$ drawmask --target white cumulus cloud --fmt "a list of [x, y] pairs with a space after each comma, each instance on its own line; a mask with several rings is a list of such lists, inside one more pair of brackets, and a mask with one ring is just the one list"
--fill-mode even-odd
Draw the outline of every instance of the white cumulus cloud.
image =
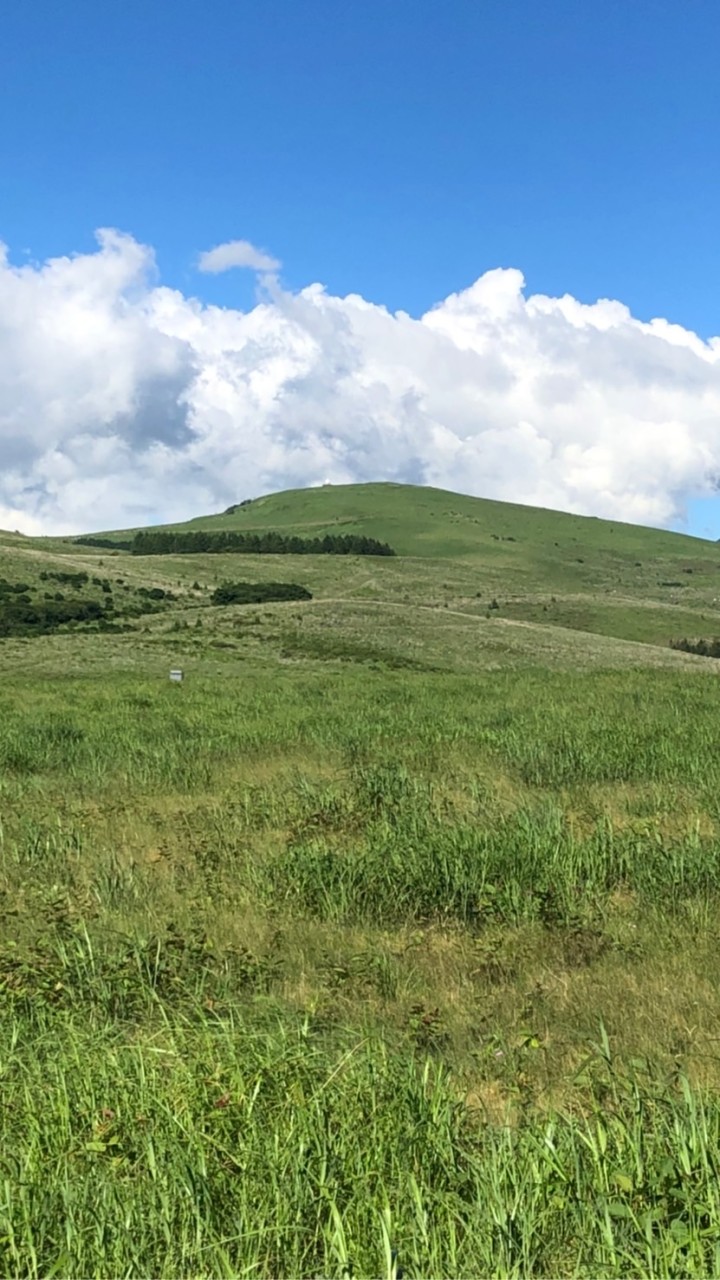
[[590, 306], [569, 297], [527, 296], [519, 270], [495, 269], [416, 319], [352, 295], [336, 298], [314, 283], [297, 293], [285, 292], [272, 276], [265, 298], [246, 312], [206, 304], [158, 281], [153, 252], [127, 235], [105, 229], [94, 252], [18, 267], [0, 255], [0, 525], [34, 532], [86, 531], [179, 519], [222, 508], [242, 498], [285, 487], [379, 479], [426, 483], [473, 494], [652, 524], [681, 520], [687, 497], [715, 491], [720, 475], [720, 338], [707, 341], [667, 320], [638, 321], [621, 302], [601, 300]]
[[282, 266], [279, 261], [245, 240], [237, 240], [224, 243], [200, 254], [198, 261], [198, 267], [200, 271], [214, 274], [221, 273], [233, 268], [247, 268], [260, 272], [276, 272]]

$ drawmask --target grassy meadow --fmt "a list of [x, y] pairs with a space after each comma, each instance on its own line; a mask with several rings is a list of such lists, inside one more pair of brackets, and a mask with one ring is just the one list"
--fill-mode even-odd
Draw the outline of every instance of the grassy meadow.
[[[320, 527], [332, 518], [396, 545], [398, 557], [134, 556], [55, 541], [0, 537], [0, 575], [41, 595], [52, 572], [87, 572], [84, 598], [112, 597], [128, 631], [71, 624], [48, 634], [0, 639], [0, 1273], [8, 1276], [315, 1277], [695, 1277], [720, 1275], [720, 666], [668, 647], [672, 637], [720, 634], [720, 551], [698, 540], [394, 485], [270, 497], [216, 521], [267, 517], [267, 527]], [[220, 581], [269, 579], [306, 585], [312, 601], [215, 608], [208, 599]], [[172, 592], [147, 613], [139, 589]], [[167, 681], [173, 665], [185, 671], [181, 686]]]

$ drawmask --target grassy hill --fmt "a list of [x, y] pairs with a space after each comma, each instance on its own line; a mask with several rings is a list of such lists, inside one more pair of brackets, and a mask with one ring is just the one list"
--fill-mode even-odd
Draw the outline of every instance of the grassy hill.
[[[155, 588], [174, 592], [180, 622], [223, 580], [243, 577], [255, 582], [268, 576], [301, 583], [311, 589], [315, 601], [304, 611], [305, 631], [331, 629], [336, 641], [363, 646], [369, 629], [385, 636], [383, 643], [420, 647], [432, 621], [449, 668], [473, 664], [496, 663], [498, 650], [532, 661], [534, 644], [547, 660], [566, 662], [574, 645], [578, 662], [659, 661], [660, 655], [623, 650], [608, 641], [643, 643], [663, 649], [662, 661], [682, 661], [667, 650], [671, 639], [720, 635], [720, 549], [716, 544], [673, 533], [403, 485], [371, 484], [295, 490], [246, 502], [227, 513], [164, 527], [192, 532], [201, 530], [282, 531], [313, 538], [329, 532], [362, 533], [390, 543], [399, 552], [395, 558], [313, 556], [181, 555], [143, 558], [113, 551], [94, 550], [70, 540], [0, 537], [0, 554], [7, 575], [37, 583], [43, 568], [67, 568], [124, 579], [114, 599]], [[100, 536], [123, 539], [135, 531], [118, 531]], [[219, 627], [225, 615], [216, 614], [211, 625]]]
[[[714, 544], [661, 532], [400, 486], [372, 484], [278, 494], [184, 526], [362, 532], [396, 546], [398, 556], [137, 555], [60, 540], [0, 535], [0, 611], [86, 608], [86, 619], [0, 638], [0, 1153], [0, 1270], [4, 1275], [389, 1277], [597, 1277], [715, 1276], [720, 1255], [720, 1063], [716, 1044], [720, 1011], [720, 788], [718, 663], [668, 648], [672, 636], [720, 634], [720, 554]], [[214, 588], [225, 580], [297, 582], [312, 599], [259, 605], [213, 605]]]
[[[547, 556], [550, 562], [564, 559], [551, 553], [556, 550], [606, 554], [612, 557], [687, 557], [720, 563], [717, 545], [683, 535], [638, 526], [463, 495], [429, 487], [391, 483], [369, 483], [290, 490], [239, 503], [222, 514], [205, 516], [158, 528], [194, 530], [286, 531], [309, 537], [335, 532], [362, 533], [390, 542], [400, 555], [436, 558], [487, 555], [533, 562], [535, 555]], [[138, 529], [110, 532], [107, 537], [124, 537]]]

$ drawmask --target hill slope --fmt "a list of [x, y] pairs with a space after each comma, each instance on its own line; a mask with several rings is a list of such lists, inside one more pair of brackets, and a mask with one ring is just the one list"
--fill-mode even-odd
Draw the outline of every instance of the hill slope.
[[[573, 666], [687, 662], [667, 646], [675, 638], [720, 635], [720, 548], [715, 544], [673, 533], [404, 485], [368, 484], [287, 491], [241, 504], [222, 514], [164, 527], [190, 531], [211, 530], [282, 531], [312, 537], [329, 533], [361, 533], [392, 544], [397, 557], [203, 554], [142, 557], [109, 548], [93, 549], [71, 539], [34, 539], [0, 534], [0, 578], [28, 584], [33, 601], [51, 601], [57, 594], [113, 606], [115, 620], [160, 644], [163, 634], [202, 623], [191, 643], [167, 636], [167, 650], [207, 656], [208, 644], [227, 647], [224, 661], [253, 654], [313, 662], [388, 660], [429, 662], [434, 669], [469, 670], [500, 663]], [[213, 586], [225, 580], [297, 582], [312, 591], [313, 601], [294, 610], [296, 636], [277, 632], [277, 622], [290, 616], [286, 605], [268, 610], [252, 635], [266, 646], [251, 645], [248, 630], [238, 642], [239, 610], [206, 609]], [[93, 659], [112, 650], [135, 662], [144, 643], [135, 636], [104, 635], [101, 647], [94, 640]], [[89, 575], [79, 592], [59, 581], [56, 575], [71, 572]], [[154, 611], [143, 612], [149, 592], [172, 592]], [[79, 639], [85, 628], [71, 625], [52, 641]], [[107, 630], [97, 619], [87, 618], [89, 631]], [[656, 647], [654, 652], [621, 645], [617, 641]], [[99, 536], [120, 539], [132, 530]]]
[[[572, 548], [621, 556], [690, 557], [720, 562], [716, 544], [683, 535], [650, 528], [458, 494], [429, 487], [389, 483], [368, 483], [283, 491], [231, 506], [225, 513], [195, 518], [186, 522], [156, 527], [192, 531], [206, 530], [260, 532], [275, 530], [311, 537], [332, 533], [360, 533], [390, 542], [400, 555], [439, 558], [485, 554], [506, 556], [513, 540], [524, 546], [524, 554], [549, 554], [558, 542], [565, 552]], [[121, 538], [138, 531], [124, 529], [103, 536]]]

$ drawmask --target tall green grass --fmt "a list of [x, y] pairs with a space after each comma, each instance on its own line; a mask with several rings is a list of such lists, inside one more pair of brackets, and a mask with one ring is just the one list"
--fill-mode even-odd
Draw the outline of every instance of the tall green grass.
[[199, 1010], [171, 1020], [160, 1004], [155, 1022], [130, 1037], [110, 1022], [90, 1024], [51, 1014], [3, 1034], [3, 1165], [0, 1189], [0, 1264], [5, 1275], [394, 1276], [399, 1265], [407, 1276], [713, 1275], [720, 1261], [720, 1104], [692, 1093], [684, 1081], [662, 1082], [640, 1068], [618, 1072], [605, 1043], [586, 1062], [582, 1111], [524, 1118], [514, 1127], [495, 1123], [461, 1097], [442, 1063], [405, 1053], [365, 1036], [330, 1045], [307, 1018], [295, 1025], [260, 1011], [201, 1019]]
[[720, 694], [713, 682], [659, 671], [559, 677], [531, 672], [463, 679], [413, 671], [310, 674], [250, 671], [241, 679], [189, 681], [177, 688], [122, 676], [23, 683], [5, 689], [0, 724], [0, 1273], [10, 1276], [394, 1276], [712, 1276], [720, 1271], [717, 915], [720, 902], [716, 735]]

